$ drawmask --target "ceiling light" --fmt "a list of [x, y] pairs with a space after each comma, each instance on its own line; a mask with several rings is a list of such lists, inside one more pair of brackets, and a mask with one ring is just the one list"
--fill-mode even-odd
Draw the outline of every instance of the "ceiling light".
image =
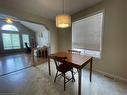
[[56, 17], [56, 27], [61, 28], [66, 28], [71, 26], [71, 16], [67, 14], [64, 14], [64, 0], [63, 1], [63, 14], [61, 14], [57, 16]]
[[13, 19], [11, 18], [6, 18], [5, 21], [6, 23], [11, 24], [13, 23]]

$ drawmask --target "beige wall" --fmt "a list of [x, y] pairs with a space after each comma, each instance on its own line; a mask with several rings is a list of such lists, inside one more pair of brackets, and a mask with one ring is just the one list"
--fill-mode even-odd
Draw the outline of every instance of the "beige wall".
[[66, 28], [68, 29], [58, 29], [58, 51], [68, 51], [66, 50], [71, 49], [72, 45], [71, 38], [72, 40], [71, 33], [71, 28]]
[[[105, 14], [104, 21], [103, 42], [102, 45], [102, 58], [100, 59], [94, 59], [94, 69], [98, 70], [99, 71], [107, 73], [119, 78], [127, 79], [127, 42], [127, 10], [126, 12], [127, 6], [127, 0], [105, 0], [105, 1], [92, 7], [78, 13], [73, 15], [72, 17], [73, 21], [77, 19], [80, 19], [85, 16], [101, 10], [104, 9]], [[59, 50], [67, 50], [67, 49], [71, 48], [71, 31], [67, 31], [63, 33], [64, 32], [59, 31], [59, 43], [60, 47]]]
[[6, 7], [8, 6], [0, 6], [0, 13], [1, 13], [9, 15], [14, 16], [22, 20], [30, 21], [33, 22], [45, 25], [47, 27], [50, 32], [51, 50], [52, 53], [57, 51], [58, 44], [57, 40], [58, 42], [57, 30], [55, 26], [55, 22], [44, 18], [42, 17], [41, 17], [27, 13], [26, 13], [22, 11], [16, 11], [18, 10], [11, 8]]

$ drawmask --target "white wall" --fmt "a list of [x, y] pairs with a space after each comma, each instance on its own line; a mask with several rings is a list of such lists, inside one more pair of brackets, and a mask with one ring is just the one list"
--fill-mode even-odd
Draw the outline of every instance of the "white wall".
[[37, 44], [39, 47], [48, 46], [49, 44], [49, 31], [47, 30], [43, 30], [42, 28], [42, 31], [40, 31], [36, 32], [36, 38]]

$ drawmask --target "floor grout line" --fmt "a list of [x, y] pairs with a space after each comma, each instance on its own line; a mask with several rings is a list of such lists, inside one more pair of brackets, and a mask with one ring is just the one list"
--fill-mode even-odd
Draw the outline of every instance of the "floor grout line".
[[33, 66], [31, 65], [32, 66], [25, 67], [21, 69], [13, 71], [3, 74], [0, 75], [0, 77], [11, 74], [22, 70], [27, 69]]

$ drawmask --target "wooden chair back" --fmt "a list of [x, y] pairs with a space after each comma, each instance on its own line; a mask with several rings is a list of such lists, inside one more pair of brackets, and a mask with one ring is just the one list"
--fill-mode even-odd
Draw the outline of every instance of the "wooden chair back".
[[65, 63], [65, 59], [67, 59], [67, 57], [58, 57], [56, 56], [53, 58], [56, 66], [56, 68], [58, 68], [60, 64], [64, 64]]

